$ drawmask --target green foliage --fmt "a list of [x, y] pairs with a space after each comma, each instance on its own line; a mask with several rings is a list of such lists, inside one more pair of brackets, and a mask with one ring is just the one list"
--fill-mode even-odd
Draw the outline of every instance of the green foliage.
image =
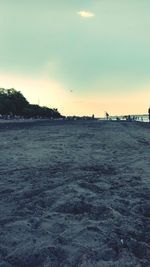
[[17, 91], [16, 90], [12, 88], [7, 90], [2, 88], [0, 90], [0, 114], [3, 115], [23, 115], [23, 111], [26, 106], [30, 104], [28, 102], [22, 94], [21, 92]]
[[7, 92], [10, 103], [11, 101], [12, 107], [12, 113], [16, 115], [23, 115], [24, 111], [24, 110], [29, 104], [29, 103], [26, 99], [22, 94], [22, 93], [13, 89], [8, 89]]
[[0, 113], [1, 115], [22, 116], [28, 118], [33, 117], [37, 118], [42, 117], [47, 118], [60, 118], [61, 116], [57, 109], [52, 109], [45, 107], [41, 107], [38, 105], [33, 105], [29, 104], [29, 103], [20, 91], [16, 91], [15, 89], [8, 89], [0, 88]]

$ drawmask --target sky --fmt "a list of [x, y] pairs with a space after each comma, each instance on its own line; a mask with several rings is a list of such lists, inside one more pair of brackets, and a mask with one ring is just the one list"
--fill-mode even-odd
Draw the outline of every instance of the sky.
[[30, 102], [36, 104], [56, 108], [64, 115], [90, 115], [103, 116], [106, 110], [111, 115], [134, 114], [145, 114], [150, 104], [150, 6], [150, 0], [54, 0], [0, 0], [0, 87], [9, 88], [14, 88], [21, 91]]

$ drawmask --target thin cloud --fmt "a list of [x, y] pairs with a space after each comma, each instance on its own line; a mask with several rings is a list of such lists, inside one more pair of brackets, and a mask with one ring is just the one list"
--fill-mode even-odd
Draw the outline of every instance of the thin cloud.
[[87, 18], [91, 18], [95, 16], [95, 14], [91, 12], [87, 11], [80, 11], [76, 13], [82, 17]]

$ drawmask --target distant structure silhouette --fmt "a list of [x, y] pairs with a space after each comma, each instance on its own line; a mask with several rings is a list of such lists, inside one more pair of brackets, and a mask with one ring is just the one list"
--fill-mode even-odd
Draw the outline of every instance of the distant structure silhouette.
[[149, 124], [150, 122], [150, 106], [148, 110], [149, 120]]

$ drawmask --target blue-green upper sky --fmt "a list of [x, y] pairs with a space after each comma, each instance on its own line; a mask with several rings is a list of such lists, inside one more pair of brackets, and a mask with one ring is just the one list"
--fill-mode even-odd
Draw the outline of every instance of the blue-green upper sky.
[[69, 90], [75, 91], [77, 95], [98, 94], [121, 94], [125, 91], [130, 93], [138, 92], [150, 84], [150, 0], [0, 0], [0, 72], [5, 73], [11, 73], [36, 79], [45, 74], [48, 79], [57, 81]]

